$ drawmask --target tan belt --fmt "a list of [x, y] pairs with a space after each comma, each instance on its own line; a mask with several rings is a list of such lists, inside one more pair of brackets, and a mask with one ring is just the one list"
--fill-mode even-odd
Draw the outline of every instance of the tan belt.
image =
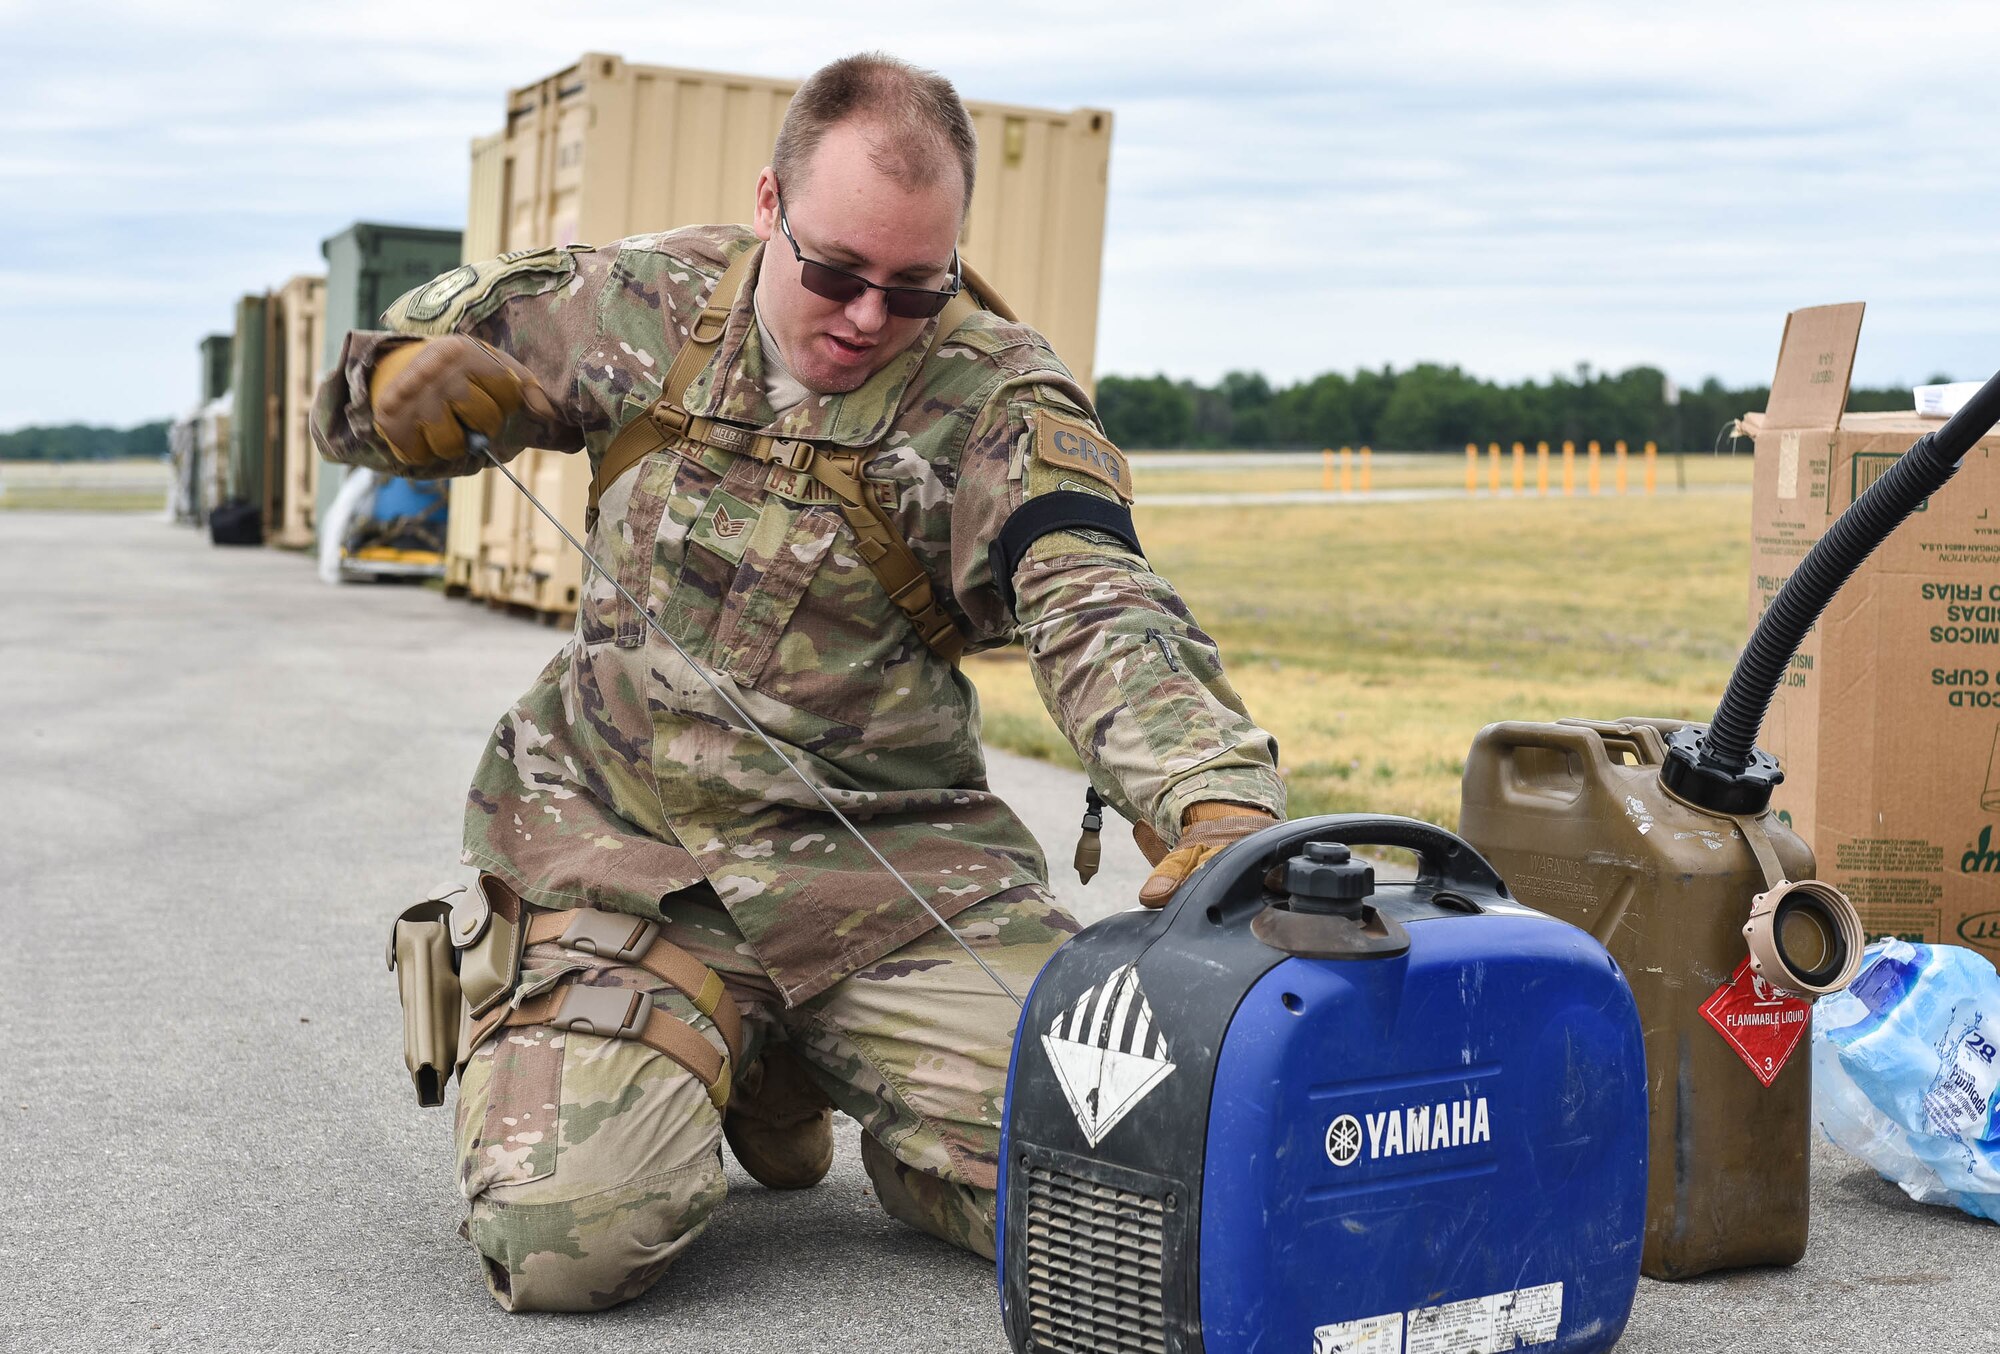
[[683, 1021], [655, 1008], [649, 994], [633, 988], [587, 985], [578, 974], [567, 977], [555, 987], [515, 1006], [501, 1005], [474, 1025], [467, 1047], [474, 1050], [502, 1027], [539, 1026], [637, 1041], [668, 1057], [701, 1080], [718, 1109], [728, 1104], [732, 1066], [740, 1061], [744, 1041], [740, 1015], [720, 975], [689, 953], [661, 938], [657, 921], [595, 908], [531, 914], [524, 943], [556, 943], [567, 949], [643, 969], [685, 994], [699, 1011], [713, 1020], [729, 1052], [726, 1059], [701, 1033]]

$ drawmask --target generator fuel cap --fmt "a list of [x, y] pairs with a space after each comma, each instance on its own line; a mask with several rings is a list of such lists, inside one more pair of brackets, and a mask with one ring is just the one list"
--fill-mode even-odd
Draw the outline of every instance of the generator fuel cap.
[[1376, 891], [1373, 866], [1354, 859], [1351, 849], [1345, 842], [1307, 842], [1302, 852], [1285, 860], [1281, 873], [1284, 894], [1272, 897], [1251, 925], [1252, 934], [1266, 945], [1303, 958], [1352, 959], [1392, 958], [1407, 953], [1410, 941], [1404, 927], [1369, 904]]

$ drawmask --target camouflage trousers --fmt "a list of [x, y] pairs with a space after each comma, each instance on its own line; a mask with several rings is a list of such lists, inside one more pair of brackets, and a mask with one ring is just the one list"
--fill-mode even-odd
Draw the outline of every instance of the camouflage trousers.
[[[462, 1231], [479, 1251], [489, 1289], [509, 1311], [601, 1309], [643, 1294], [701, 1232], [727, 1191], [721, 1161], [722, 1118], [699, 1079], [643, 1043], [515, 1026], [476, 1049], [464, 1068], [456, 1116], [460, 1182], [471, 1209]], [[991, 1259], [994, 1252], [996, 1181], [1002, 1102], [1018, 1010], [951, 938], [937, 929], [789, 1010], [712, 892], [698, 888], [666, 899], [664, 936], [720, 973], [744, 1017], [746, 1070], [774, 1042], [785, 1042], [822, 1092], [863, 1127], [863, 1162], [885, 1209], [900, 1220]], [[1077, 924], [1037, 886], [978, 903], [954, 919], [955, 928], [1023, 997], [1043, 964]], [[721, 1049], [722, 1038], [684, 996], [646, 972], [546, 944], [529, 950], [520, 995], [530, 996], [578, 969], [578, 980], [646, 989], [658, 1008], [692, 1025]]]

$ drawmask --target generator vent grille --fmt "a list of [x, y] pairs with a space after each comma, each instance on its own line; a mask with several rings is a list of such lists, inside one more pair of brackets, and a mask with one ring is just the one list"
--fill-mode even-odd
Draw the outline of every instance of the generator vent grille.
[[1026, 1222], [1027, 1288], [1032, 1349], [1057, 1354], [1163, 1354], [1167, 1349], [1163, 1293], [1163, 1206], [1160, 1200], [1042, 1167], [1029, 1168]]

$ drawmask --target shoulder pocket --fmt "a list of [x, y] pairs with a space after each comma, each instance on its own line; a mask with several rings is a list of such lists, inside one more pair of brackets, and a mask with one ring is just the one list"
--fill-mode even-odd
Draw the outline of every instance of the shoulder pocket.
[[404, 334], [441, 335], [455, 331], [464, 320], [479, 321], [512, 296], [544, 292], [575, 272], [574, 249], [588, 246], [518, 251], [475, 264], [464, 264], [400, 296], [380, 317], [383, 328]]

